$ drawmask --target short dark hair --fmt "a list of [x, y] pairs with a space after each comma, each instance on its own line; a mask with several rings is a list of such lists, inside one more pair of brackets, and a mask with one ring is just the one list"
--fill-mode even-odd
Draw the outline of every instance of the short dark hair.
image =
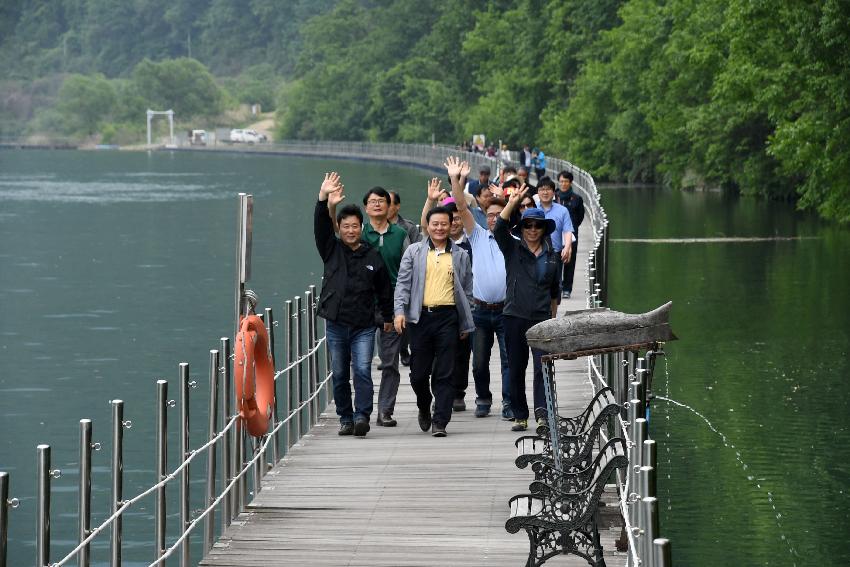
[[538, 191], [544, 187], [548, 187], [554, 191], [556, 187], [555, 183], [552, 179], [545, 175], [540, 181], [538, 185]]
[[496, 205], [502, 207], [502, 208], [506, 207], [507, 204], [505, 200], [499, 197], [494, 197], [490, 202], [488, 206]]
[[449, 222], [451, 222], [453, 218], [453, 213], [448, 207], [444, 206], [438, 206], [429, 210], [426, 216], [426, 223], [429, 223], [432, 216], [436, 214], [446, 214], [449, 218]]
[[347, 204], [340, 209], [337, 214], [337, 224], [341, 223], [343, 219], [349, 217], [353, 216], [357, 217], [361, 224], [363, 223], [363, 215], [361, 209], [357, 205], [351, 204]]
[[566, 170], [562, 170], [558, 175], [559, 179], [563, 177], [564, 178], [568, 179], [572, 182], [574, 178], [572, 173]]
[[397, 191], [391, 190], [389, 192], [392, 202], [392, 204], [399, 205], [400, 205], [401, 202], [400, 197]]
[[390, 194], [383, 187], [375, 186], [367, 191], [363, 198], [363, 203], [365, 207], [370, 196], [370, 195], [374, 194], [385, 199], [388, 205], [392, 202]]
[[519, 171], [524, 171], [528, 176], [528, 168], [525, 166], [521, 166], [517, 169], [517, 173], [519, 173]]
[[505, 166], [502, 170], [502, 172], [507, 173], [511, 173], [515, 174], [517, 173], [517, 169], [512, 166]]

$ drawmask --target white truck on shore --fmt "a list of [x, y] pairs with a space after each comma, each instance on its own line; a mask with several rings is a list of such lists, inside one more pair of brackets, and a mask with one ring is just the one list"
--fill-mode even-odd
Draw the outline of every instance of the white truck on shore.
[[250, 144], [266, 142], [266, 137], [255, 130], [251, 129], [232, 129], [230, 132], [230, 141], [236, 143], [246, 143]]

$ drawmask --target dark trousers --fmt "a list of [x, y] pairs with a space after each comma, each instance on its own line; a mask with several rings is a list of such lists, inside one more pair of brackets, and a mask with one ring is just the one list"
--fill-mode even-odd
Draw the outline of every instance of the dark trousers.
[[451, 418], [454, 390], [452, 381], [459, 334], [457, 310], [453, 308], [429, 312], [423, 308], [418, 323], [408, 325], [411, 355], [410, 364], [410, 381], [417, 398], [417, 406], [420, 411], [430, 412], [432, 398], [435, 402], [435, 408], [432, 419], [434, 424], [441, 426], [448, 424]]
[[[528, 363], [529, 353], [529, 346], [526, 339], [526, 332], [534, 325], [539, 322], [509, 315], [504, 315], [504, 321], [505, 339], [508, 357], [511, 394], [511, 406], [515, 419], [526, 420], [529, 416], [525, 383], [525, 375]], [[543, 379], [541, 358], [543, 351], [532, 348], [533, 370], [534, 407], [545, 409], [546, 405]]]
[[472, 339], [471, 334], [458, 342], [455, 355], [452, 381], [454, 390], [454, 399], [463, 399], [468, 385], [469, 365], [472, 348]]
[[578, 246], [577, 238], [574, 234], [574, 240], [572, 244], [572, 253], [570, 261], [564, 265], [563, 273], [562, 288], [565, 291], [572, 293]]

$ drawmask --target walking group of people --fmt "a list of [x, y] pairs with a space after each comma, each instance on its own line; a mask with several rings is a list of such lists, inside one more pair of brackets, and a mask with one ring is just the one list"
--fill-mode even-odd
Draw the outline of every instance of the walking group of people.
[[[497, 180], [490, 181], [490, 168], [481, 166], [478, 179], [468, 180], [470, 164], [450, 156], [445, 163], [450, 189], [444, 189], [439, 178], [430, 179], [419, 228], [398, 214], [400, 197], [380, 187], [370, 188], [362, 199], [367, 219], [357, 204], [340, 205], [345, 198], [344, 187], [338, 173], [325, 174], [313, 216], [316, 244], [325, 266], [318, 314], [326, 319], [336, 408], [340, 421], [339, 435], [366, 436], [374, 404], [371, 365], [377, 334], [381, 373], [376, 423], [389, 428], [398, 424], [393, 415], [400, 381], [399, 360], [403, 343], [409, 343], [410, 382], [416, 396], [420, 429], [443, 438], [454, 411], [464, 411], [471, 354], [476, 418], [489, 416], [494, 399], [490, 387], [490, 352], [497, 341], [501, 360], [501, 418], [513, 421], [512, 431], [527, 430], [530, 413], [524, 388], [530, 350], [524, 334], [532, 325], [555, 316], [558, 303], [572, 291], [578, 228], [584, 217], [583, 200], [571, 190], [572, 175], [565, 170], [558, 175], [560, 192], [552, 179], [539, 175], [536, 188], [528, 181], [528, 169], [503, 167]], [[540, 350], [530, 349], [534, 368], [533, 409], [535, 419], [546, 419]]]

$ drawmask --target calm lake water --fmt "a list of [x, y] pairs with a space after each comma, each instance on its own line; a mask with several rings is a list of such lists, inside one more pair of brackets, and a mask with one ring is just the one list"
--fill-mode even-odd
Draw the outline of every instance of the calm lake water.
[[[208, 351], [230, 332], [234, 275], [236, 192], [256, 195], [252, 287], [280, 315], [284, 302], [319, 280], [321, 268], [311, 240], [312, 208], [323, 172], [336, 168], [342, 174], [351, 203], [375, 183], [401, 190], [404, 216], [417, 219], [428, 173], [420, 170], [356, 162], [264, 156], [181, 153], [12, 152], [0, 152], [0, 468], [12, 474], [12, 493], [23, 501], [11, 514], [10, 557], [12, 565], [31, 564], [34, 557], [34, 497], [35, 445], [52, 444], [54, 467], [64, 470], [53, 491], [53, 561], [75, 545], [78, 419], [89, 416], [104, 450], [95, 454], [95, 525], [104, 519], [108, 508], [110, 399], [123, 398], [134, 427], [125, 433], [125, 497], [152, 484], [155, 379], [169, 378], [175, 397], [177, 362], [188, 361], [200, 386], [193, 393], [193, 447], [203, 440]], [[682, 340], [670, 344], [655, 379], [655, 391], [699, 410], [725, 439], [689, 410], [657, 400], [652, 409], [651, 431], [659, 443], [662, 533], [673, 540], [675, 562], [680, 565], [835, 565], [850, 562], [850, 543], [847, 538], [850, 475], [850, 396], [847, 392], [850, 343], [850, 233], [780, 205], [751, 200], [657, 190], [611, 189], [602, 192], [612, 226], [611, 305], [635, 313], [673, 299], [673, 327]], [[153, 501], [134, 509], [125, 522], [125, 565], [145, 565], [152, 559]], [[806, 239], [729, 243], [640, 243], [615, 240], [720, 237], [800, 236]], [[108, 544], [94, 545], [97, 564], [106, 564]], [[176, 458], [176, 436], [170, 446], [172, 465]]]

